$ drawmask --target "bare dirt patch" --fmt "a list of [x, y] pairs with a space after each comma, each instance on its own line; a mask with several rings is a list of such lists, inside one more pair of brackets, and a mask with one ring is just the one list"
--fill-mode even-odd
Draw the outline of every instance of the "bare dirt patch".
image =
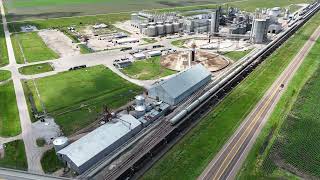
[[72, 56], [80, 54], [80, 51], [76, 44], [73, 44], [71, 39], [61, 32], [57, 30], [43, 30], [38, 32], [39, 36], [41, 37], [48, 47], [52, 49], [60, 55], [60, 57]]
[[[220, 55], [214, 53], [210, 53], [202, 51], [197, 51], [195, 61], [191, 62], [191, 65], [194, 65], [200, 63], [210, 71], [212, 72], [216, 72], [221, 70], [227, 67], [231, 62]], [[188, 51], [184, 51], [186, 52], [179, 52], [166, 55], [161, 57], [161, 65], [169, 69], [177, 71], [181, 71], [184, 70], [189, 67], [189, 58]]]

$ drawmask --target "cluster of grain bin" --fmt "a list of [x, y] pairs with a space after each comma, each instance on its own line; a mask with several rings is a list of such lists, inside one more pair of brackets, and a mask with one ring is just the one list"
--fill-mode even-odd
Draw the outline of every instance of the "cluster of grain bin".
[[140, 31], [141, 33], [146, 35], [147, 36], [152, 37], [164, 35], [170, 34], [177, 33], [180, 31], [181, 23], [177, 22], [168, 22], [170, 21], [162, 22], [161, 21], [156, 23], [152, 22], [148, 24], [141, 24], [140, 27]]

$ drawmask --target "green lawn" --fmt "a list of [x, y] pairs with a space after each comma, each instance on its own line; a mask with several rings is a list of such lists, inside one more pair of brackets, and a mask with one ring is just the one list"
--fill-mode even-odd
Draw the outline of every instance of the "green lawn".
[[80, 49], [80, 53], [83, 54], [93, 53], [94, 51], [90, 48], [84, 44], [80, 44], [78, 45]]
[[[278, 168], [274, 163], [272, 159], [274, 153], [278, 152], [285, 161], [300, 170], [319, 177], [319, 164], [314, 162], [319, 160], [318, 149], [319, 133], [317, 129], [319, 128], [319, 121], [318, 117], [319, 111], [316, 107], [319, 106], [319, 92], [320, 59], [320, 41], [319, 39], [289, 84], [287, 90], [281, 98], [275, 109], [253, 147], [240, 172], [237, 179], [259, 178], [257, 177], [279, 178], [290, 173]], [[284, 139], [288, 143], [283, 143]]]
[[123, 72], [130, 77], [136, 79], [145, 80], [156, 79], [177, 73], [175, 71], [167, 69], [161, 66], [160, 61], [160, 56], [158, 57], [154, 57], [144, 60], [135, 61], [133, 64], [123, 69], [122, 72]]
[[143, 38], [141, 39], [147, 43], [148, 44], [155, 43], [158, 41], [153, 38]]
[[268, 58], [258, 67], [240, 84], [206, 117], [194, 128], [176, 145], [144, 175], [143, 179], [194, 179], [200, 175], [207, 165], [226, 142], [257, 103], [262, 97], [266, 91], [291, 61], [297, 52], [304, 44], [320, 23], [320, 16], [319, 13], [315, 17], [294, 36], [288, 40], [285, 44]]
[[27, 170], [28, 168], [27, 161], [26, 157], [24, 144], [22, 140], [16, 140], [5, 144], [5, 157], [2, 159], [0, 159], [0, 166], [6, 168], [23, 170]]
[[172, 41], [171, 44], [177, 47], [182, 48], [186, 48], [186, 46], [184, 44], [189, 40], [191, 39], [189, 38], [185, 39], [176, 40]]
[[36, 141], [37, 146], [39, 147], [43, 147], [46, 143], [45, 139], [41, 138], [38, 138]]
[[19, 116], [18, 110], [16, 102], [16, 98], [14, 90], [13, 81], [8, 81], [10, 82], [0, 85], [0, 136], [3, 137], [8, 137], [15, 136], [21, 133], [21, 130]]
[[13, 42], [13, 46], [17, 63], [22, 64], [24, 63], [23, 53], [27, 62], [34, 62], [59, 58], [59, 56], [54, 51], [47, 47], [40, 36], [35, 32], [31, 32], [29, 33], [17, 33], [12, 35], [11, 38]]
[[19, 68], [19, 71], [21, 74], [28, 75], [41, 74], [39, 73], [49, 72], [54, 70], [50, 63], [43, 63], [39, 64], [26, 66]]
[[6, 70], [0, 70], [0, 82], [3, 81], [7, 80], [11, 78], [11, 72]]
[[9, 63], [9, 59], [8, 56], [6, 43], [5, 36], [3, 29], [3, 27], [4, 26], [0, 25], [0, 67], [7, 65]]
[[[142, 88], [135, 85], [123, 79], [107, 68], [101, 65], [84, 69], [60, 73], [56, 75], [46, 77], [35, 80], [43, 102], [48, 112], [55, 118], [57, 123], [59, 124], [66, 135], [69, 135], [86, 126], [94, 121], [98, 113], [102, 111], [102, 106], [107, 105], [110, 109], [115, 109], [125, 104], [137, 94], [142, 92]], [[41, 105], [38, 97], [35, 92], [34, 84], [30, 79], [25, 85], [29, 88], [34, 98], [38, 111], [42, 111]], [[28, 88], [25, 88], [26, 94], [28, 94], [27, 90]]]
[[223, 55], [229, 58], [234, 61], [238, 61], [239, 60], [248, 54], [253, 50], [251, 49], [243, 51], [232, 51], [224, 53]]
[[80, 43], [80, 40], [66, 28], [60, 28], [59, 30], [62, 32], [71, 39], [73, 43]]
[[42, 158], [41, 159], [41, 164], [43, 169], [45, 173], [52, 173], [64, 167], [62, 163], [58, 158], [54, 149], [52, 148], [44, 153]]

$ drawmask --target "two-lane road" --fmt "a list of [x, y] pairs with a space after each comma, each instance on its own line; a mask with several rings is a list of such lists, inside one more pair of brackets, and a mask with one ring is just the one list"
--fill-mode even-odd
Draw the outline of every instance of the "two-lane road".
[[235, 133], [211, 162], [205, 170], [200, 176], [197, 180], [222, 179], [234, 179], [237, 172], [241, 167], [241, 165], [261, 130], [263, 126], [271, 114], [275, 106], [279, 100], [285, 88], [281, 88], [282, 84], [284, 85], [288, 84], [299, 67], [315, 43], [315, 39], [318, 39], [320, 35], [320, 25], [287, 67], [269, 89], [261, 100], [247, 117]]

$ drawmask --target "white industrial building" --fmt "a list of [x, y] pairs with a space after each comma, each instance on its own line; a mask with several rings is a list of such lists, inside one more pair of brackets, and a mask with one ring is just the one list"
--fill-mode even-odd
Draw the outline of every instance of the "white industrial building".
[[166, 80], [161, 81], [153, 85], [148, 91], [148, 95], [150, 98], [165, 102], [170, 105], [175, 105], [181, 102], [186, 99], [186, 98], [206, 84], [211, 80], [211, 73], [205, 67], [200, 64], [192, 67], [184, 71], [177, 74], [171, 78]]
[[100, 160], [106, 156], [137, 133], [142, 129], [142, 125], [140, 121], [139, 121], [131, 115], [125, 114], [118, 117], [96, 129], [73, 143], [58, 151], [57, 154], [67, 165], [71, 169], [79, 174], [83, 173], [85, 171]]
[[139, 39], [137, 38], [120, 38], [122, 39], [118, 39], [114, 40], [114, 43], [121, 44], [131, 43], [135, 43], [139, 42]]

